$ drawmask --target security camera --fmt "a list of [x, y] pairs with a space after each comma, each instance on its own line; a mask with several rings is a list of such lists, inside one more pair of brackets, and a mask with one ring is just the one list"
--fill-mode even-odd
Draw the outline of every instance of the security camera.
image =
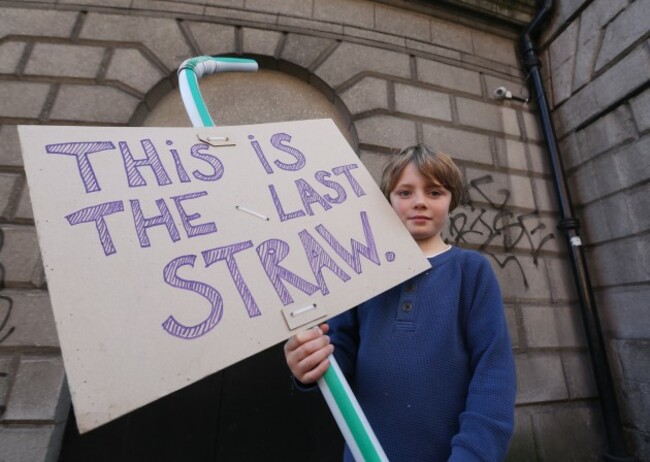
[[528, 103], [528, 98], [518, 97], [520, 96], [514, 96], [511, 91], [509, 91], [506, 87], [502, 86], [495, 89], [493, 93], [494, 97], [501, 100], [505, 99], [508, 100], [514, 100], [521, 101], [525, 103]]
[[498, 99], [508, 99], [512, 98], [512, 92], [508, 91], [506, 87], [501, 86], [494, 90], [493, 95]]

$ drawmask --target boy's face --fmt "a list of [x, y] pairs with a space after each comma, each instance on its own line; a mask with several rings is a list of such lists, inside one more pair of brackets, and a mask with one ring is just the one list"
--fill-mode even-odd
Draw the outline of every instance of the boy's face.
[[413, 163], [409, 163], [402, 172], [394, 188], [389, 195], [391, 205], [416, 241], [420, 247], [425, 253], [439, 250], [445, 244], [441, 237], [441, 232], [447, 221], [451, 199], [451, 192], [438, 183], [431, 183], [422, 175]]

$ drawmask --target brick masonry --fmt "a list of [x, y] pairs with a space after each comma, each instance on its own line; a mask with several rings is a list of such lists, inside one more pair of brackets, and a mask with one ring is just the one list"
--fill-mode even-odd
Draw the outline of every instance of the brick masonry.
[[[127, 125], [158, 116], [156, 106], [173, 88], [174, 72], [179, 63], [192, 55], [253, 53], [269, 65], [317, 87], [349, 123], [352, 143], [375, 178], [394, 150], [421, 140], [449, 153], [458, 162], [467, 182], [466, 202], [457, 210], [444, 234], [451, 242], [483, 251], [493, 264], [502, 287], [518, 370], [517, 426], [508, 461], [577, 460], [599, 460], [603, 442], [594, 383], [562, 235], [555, 228], [558, 217], [541, 135], [532, 106], [493, 99], [494, 88], [505, 86], [514, 93], [527, 92], [515, 57], [515, 30], [472, 24], [472, 18], [456, 18], [443, 8], [414, 11], [385, 2], [348, 0], [163, 2], [116, 2], [77, 2], [60, 9], [0, 2], [0, 199], [0, 461], [57, 460], [68, 401], [62, 365], [35, 234], [15, 126], [19, 124]], [[625, 407], [626, 427], [638, 454], [648, 454], [647, 388], [648, 376], [633, 373], [635, 364], [648, 358], [648, 333], [636, 319], [647, 316], [648, 220], [647, 149], [649, 125], [647, 33], [639, 30], [638, 16], [644, 2], [594, 2], [562, 2], [544, 38], [542, 55], [548, 58], [550, 92], [570, 178], [589, 239], [588, 250], [617, 368], [621, 393], [644, 403], [640, 409]], [[625, 218], [606, 220], [616, 211], [629, 210]], [[579, 21], [595, 25], [594, 33], [579, 25]], [[612, 37], [605, 47], [597, 46], [603, 36]]]
[[574, 193], [578, 218], [583, 219], [584, 239], [607, 345], [626, 437], [635, 460], [647, 460], [650, 455], [650, 393], [650, 377], [643, 373], [650, 349], [649, 338], [648, 319], [647, 299], [650, 246], [649, 231], [650, 223], [644, 210], [648, 207], [648, 182], [650, 163], [648, 156], [648, 129], [650, 66], [647, 25], [650, 15], [649, 2], [595, 1], [563, 2], [565, 11], [555, 17], [544, 37], [543, 49], [548, 51], [548, 63], [553, 91], [551, 98], [563, 156], [568, 168], [568, 179]]

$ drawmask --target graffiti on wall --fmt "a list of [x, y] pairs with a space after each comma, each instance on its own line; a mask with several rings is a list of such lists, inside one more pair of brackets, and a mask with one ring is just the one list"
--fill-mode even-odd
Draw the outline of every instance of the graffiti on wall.
[[[517, 213], [507, 206], [512, 193], [506, 189], [497, 189], [498, 197], [493, 193], [486, 191], [485, 185], [493, 183], [495, 179], [490, 175], [485, 175], [468, 182], [463, 193], [463, 203], [450, 217], [448, 232], [448, 240], [456, 244], [474, 243], [479, 245], [479, 250], [492, 258], [501, 269], [509, 265], [514, 265], [521, 275], [524, 287], [529, 288], [528, 280], [520, 259], [521, 251], [532, 256], [534, 265], [537, 266], [540, 253], [546, 243], [555, 238], [554, 234], [546, 229], [546, 225], [538, 220], [539, 212]], [[495, 247], [509, 255], [501, 258], [487, 249]], [[473, 194], [479, 196], [481, 204], [488, 203], [487, 207], [478, 207], [471, 198]], [[520, 252], [511, 253], [516, 247]]]
[[[9, 322], [12, 310], [12, 299], [2, 294], [5, 288], [4, 267], [0, 262], [0, 345], [14, 332], [15, 327], [9, 327]], [[6, 380], [8, 375], [7, 371], [0, 370], [0, 381]], [[0, 228], [0, 250], [1, 252], [4, 242], [4, 234]], [[0, 404], [0, 416], [4, 413], [5, 409], [4, 405]]]

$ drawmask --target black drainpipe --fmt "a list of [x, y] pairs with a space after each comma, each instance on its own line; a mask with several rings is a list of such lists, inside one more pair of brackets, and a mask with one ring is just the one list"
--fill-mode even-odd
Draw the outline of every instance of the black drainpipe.
[[608, 363], [602, 330], [590, 280], [579, 232], [581, 222], [574, 217], [572, 203], [565, 176], [540, 71], [540, 62], [535, 53], [532, 37], [540, 32], [553, 6], [553, 0], [543, 0], [538, 2], [539, 8], [535, 16], [522, 33], [520, 39], [520, 58], [528, 76], [532, 81], [534, 94], [537, 102], [541, 124], [552, 169], [557, 197], [560, 205], [561, 217], [558, 228], [566, 234], [571, 254], [572, 267], [588, 344], [591, 356], [607, 438], [608, 449], [603, 458], [609, 462], [634, 462], [626, 450], [610, 368]]

